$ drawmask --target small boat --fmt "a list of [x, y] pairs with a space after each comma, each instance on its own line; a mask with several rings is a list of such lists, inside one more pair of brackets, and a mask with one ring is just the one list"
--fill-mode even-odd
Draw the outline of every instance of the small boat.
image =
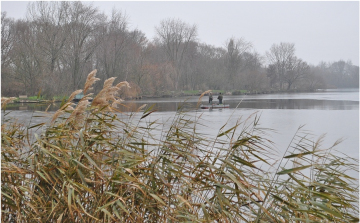
[[[75, 95], [74, 99], [71, 101], [75, 102], [79, 102], [84, 96], [84, 94], [82, 93], [78, 93], [80, 94]], [[88, 99], [89, 103], [90, 102], [94, 99]]]
[[203, 109], [211, 109], [224, 108], [228, 108], [230, 107], [229, 104], [213, 104], [203, 105], [204, 104], [200, 105], [200, 108]]

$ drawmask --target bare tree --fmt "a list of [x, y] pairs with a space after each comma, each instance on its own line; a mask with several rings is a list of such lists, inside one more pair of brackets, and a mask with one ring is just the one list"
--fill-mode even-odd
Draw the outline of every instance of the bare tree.
[[286, 72], [284, 78], [284, 80], [287, 84], [287, 90], [290, 90], [292, 85], [297, 81], [298, 81], [301, 79], [306, 77], [310, 72], [310, 68], [308, 64], [300, 59], [293, 57], [289, 62], [287, 65]]
[[145, 60], [142, 66], [145, 73], [145, 76], [141, 79], [146, 83], [142, 87], [142, 91], [147, 94], [156, 95], [160, 94], [164, 91], [171, 91], [175, 88], [175, 84], [173, 78], [175, 73], [174, 68], [170, 62], [168, 61], [163, 49], [162, 45], [156, 40], [155, 41], [148, 43], [144, 52]]
[[357, 66], [352, 65], [352, 64], [351, 60], [346, 62], [342, 60], [340, 60], [329, 64], [328, 69], [328, 73], [330, 74], [326, 77], [328, 78], [330, 83], [334, 86], [342, 88], [356, 87], [358, 86], [359, 74], [359, 67]]
[[1, 62], [2, 70], [4, 69], [9, 65], [10, 61], [10, 55], [9, 55], [13, 47], [14, 39], [15, 38], [14, 31], [13, 27], [14, 21], [6, 16], [6, 12], [1, 12]]
[[70, 74], [71, 86], [73, 90], [77, 89], [87, 73], [94, 68], [93, 56], [96, 49], [102, 41], [102, 35], [105, 24], [105, 16], [97, 11], [99, 10], [90, 5], [85, 5], [80, 2], [70, 2], [70, 5], [67, 11], [67, 15], [69, 20], [68, 29], [69, 30], [64, 53], [61, 58], [62, 66], [66, 67]]
[[262, 67], [264, 58], [258, 53], [256, 52], [245, 52], [244, 54], [243, 52], [242, 61], [243, 65], [242, 70], [254, 70], [259, 69]]
[[312, 91], [318, 89], [322, 89], [326, 88], [326, 83], [324, 79], [324, 73], [321, 65], [317, 66], [310, 66], [310, 70], [307, 76], [302, 82], [302, 89], [308, 90]]
[[228, 77], [228, 85], [231, 89], [235, 89], [233, 88], [238, 85], [238, 79], [240, 68], [242, 64], [242, 58], [243, 54], [249, 50], [252, 46], [251, 43], [246, 41], [242, 38], [236, 40], [235, 38], [231, 38], [227, 41], [227, 45], [226, 64]]
[[39, 51], [43, 56], [46, 61], [49, 70], [52, 74], [55, 69], [55, 65], [63, 48], [64, 48], [67, 37], [68, 31], [66, 12], [69, 6], [67, 2], [34, 2], [29, 5], [28, 17], [29, 21], [35, 24], [35, 28], [37, 33], [37, 38]]
[[178, 84], [180, 79], [183, 62], [185, 53], [188, 49], [189, 43], [196, 40], [197, 34], [197, 27], [194, 25], [190, 25], [177, 19], [166, 19], [161, 21], [160, 26], [156, 27], [156, 31], [157, 35], [165, 50], [168, 59], [174, 68], [175, 70], [174, 83], [175, 81], [175, 89], [178, 90]]
[[11, 69], [12, 71], [11, 64], [11, 52], [14, 46], [15, 36], [14, 21], [6, 16], [6, 12], [1, 12], [1, 83], [2, 93], [9, 94], [13, 93], [12, 92], [11, 81]]
[[15, 23], [16, 37], [13, 44], [14, 44], [11, 54], [11, 59], [14, 66], [13, 78], [19, 82], [23, 84], [23, 89], [20, 93], [30, 94], [32, 95], [36, 93], [39, 89], [39, 84], [40, 76], [42, 75], [41, 58], [38, 53], [36, 37], [34, 30], [34, 24], [26, 21], [19, 20]]
[[210, 89], [219, 90], [223, 88], [227, 82], [223, 76], [226, 71], [224, 64], [225, 58], [227, 52], [224, 48], [211, 46], [206, 44], [199, 44], [198, 49], [198, 57], [197, 61], [198, 72], [202, 82], [204, 89]]
[[186, 90], [199, 90], [197, 89], [201, 81], [199, 72], [199, 68], [198, 57], [199, 59], [198, 50], [198, 43], [193, 41], [192, 40], [189, 44], [188, 50], [184, 53], [184, 56], [182, 64], [182, 74], [180, 77], [179, 83], [181, 87], [181, 89]]
[[119, 77], [118, 79], [122, 80], [126, 80], [127, 65], [128, 67], [127, 50], [128, 42], [129, 38], [128, 33], [128, 24], [126, 15], [119, 11], [114, 8], [111, 15], [110, 20], [106, 22], [101, 37], [103, 40], [96, 51], [96, 58], [97, 68], [100, 72], [99, 73], [103, 75], [105, 79], [112, 77]]
[[70, 6], [68, 2], [34, 2], [29, 4], [27, 18], [29, 22], [33, 24], [34, 33], [36, 34], [37, 49], [42, 65], [43, 78], [41, 80], [43, 93], [49, 96], [61, 93], [65, 93], [67, 89], [62, 86], [68, 84], [67, 79], [63, 74], [63, 72], [58, 66], [60, 57], [63, 53], [68, 35], [69, 31], [69, 19], [67, 15], [68, 8]]
[[245, 52], [242, 57], [242, 65], [240, 73], [241, 79], [239, 86], [243, 88], [244, 89], [252, 91], [258, 91], [267, 88], [269, 83], [268, 82], [266, 75], [266, 73], [262, 66], [263, 62], [263, 58], [256, 52]]
[[285, 81], [285, 76], [287, 72], [287, 69], [289, 65], [293, 59], [295, 55], [295, 45], [292, 43], [280, 43], [279, 45], [273, 44], [269, 52], [266, 52], [266, 55], [270, 65], [271, 65], [271, 75], [276, 75], [276, 78], [279, 82], [279, 88], [283, 90], [283, 85]]
[[146, 68], [148, 67], [149, 61], [148, 59], [150, 54], [149, 48], [147, 47], [148, 41], [144, 33], [138, 30], [134, 30], [128, 34], [129, 38], [128, 49], [129, 47], [129, 56], [130, 78], [141, 90], [147, 88], [145, 80], [149, 73]]

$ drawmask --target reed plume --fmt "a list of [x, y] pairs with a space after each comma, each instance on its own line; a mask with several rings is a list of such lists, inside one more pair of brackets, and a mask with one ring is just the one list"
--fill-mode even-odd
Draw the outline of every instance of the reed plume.
[[143, 105], [139, 107], [136, 111], [136, 112], [140, 112], [139, 111], [147, 106], [147, 104], [143, 104]]
[[11, 98], [5, 97], [1, 97], [1, 104], [7, 103], [11, 102], [17, 98], [14, 97], [9, 97]]
[[2, 97], [1, 100], [1, 109], [3, 109], [7, 107], [5, 106], [9, 103], [13, 102], [16, 98], [14, 97], [6, 98], [8, 97]]
[[1, 109], [5, 109], [7, 104], [10, 103], [11, 103], [17, 98], [13, 97], [8, 98], [6, 97], [2, 97], [1, 100]]
[[131, 88], [128, 82], [126, 81], [124, 81], [119, 83], [115, 86], [119, 88], [119, 90], [124, 86], [128, 87], [126, 88]]
[[90, 103], [88, 100], [81, 100], [76, 107], [72, 112], [68, 119], [67, 120], [68, 122], [75, 121], [74, 123], [78, 125], [80, 125], [82, 124], [85, 117], [85, 111], [87, 107]]
[[[83, 102], [89, 100], [91, 95], [93, 95], [93, 93], [92, 93], [85, 95], [86, 93], [96, 81], [100, 80], [101, 79], [95, 77], [97, 72], [97, 70], [96, 69], [91, 72], [90, 72], [84, 85], [84, 90], [80, 89], [73, 92], [69, 97], [66, 103], [59, 109], [55, 112], [51, 120], [52, 124], [59, 116], [63, 114], [67, 111], [74, 111], [74, 114], [70, 115], [68, 121], [78, 118], [82, 117], [79, 112], [84, 112], [86, 107], [89, 103]], [[84, 97], [80, 100], [77, 107], [76, 108], [72, 107], [76, 105], [71, 101], [75, 98], [75, 96], [80, 93], [82, 92], [84, 93]]]
[[67, 102], [71, 102], [75, 97], [76, 95], [84, 91], [80, 89], [75, 91], [74, 91], [69, 97], [67, 101]]
[[83, 93], [84, 91], [84, 95], [86, 94], [87, 90], [89, 90], [92, 85], [97, 81], [101, 79], [95, 77], [95, 76], [97, 72], [96, 68], [95, 70], [94, 70], [91, 72], [89, 74], [85, 83]]
[[115, 77], [113, 77], [106, 80], [105, 80], [103, 88], [97, 95], [93, 100], [91, 107], [107, 107], [111, 110], [111, 107], [116, 107], [117, 104], [121, 104], [122, 100], [121, 98], [117, 98], [118, 92], [121, 88], [125, 86], [129, 88], [130, 88], [129, 82], [125, 81], [119, 83], [115, 86], [113, 86], [113, 83], [115, 79]]
[[204, 95], [211, 92], [211, 90], [206, 90], [208, 91], [203, 92], [199, 97], [197, 104], [197, 108], [198, 108]]
[[52, 124], [56, 119], [57, 121], [57, 118], [61, 115], [65, 113], [65, 111], [61, 109], [58, 109], [54, 114], [52, 117], [51, 122]]

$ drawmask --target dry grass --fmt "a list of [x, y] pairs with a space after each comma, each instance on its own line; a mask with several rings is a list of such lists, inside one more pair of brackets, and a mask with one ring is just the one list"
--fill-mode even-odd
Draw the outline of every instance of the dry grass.
[[206, 90], [208, 91], [204, 91], [199, 97], [197, 104], [197, 109], [201, 103], [203, 96], [211, 92], [211, 90]]
[[6, 97], [2, 97], [1, 100], [1, 109], [5, 109], [7, 104], [12, 102], [17, 98], [13, 97], [8, 98]]
[[84, 94], [86, 94], [87, 90], [89, 90], [94, 83], [99, 80], [101, 79], [95, 77], [95, 76], [97, 72], [96, 68], [95, 70], [94, 70], [91, 72], [89, 74], [86, 81], [84, 88]]
[[118, 94], [120, 89], [124, 86], [130, 88], [129, 84], [125, 81], [120, 83], [113, 87], [113, 83], [115, 79], [114, 77], [113, 77], [106, 80], [105, 80], [103, 88], [96, 96], [91, 104], [92, 108], [93, 107], [101, 108], [106, 107], [111, 110], [112, 106], [116, 108], [119, 103], [121, 106], [122, 99], [115, 96], [119, 95]]
[[[197, 125], [201, 124], [201, 115], [195, 118], [181, 112], [176, 113], [169, 128], [164, 129], [160, 138], [153, 134], [158, 123], [146, 119], [152, 112], [151, 107], [144, 110], [140, 118], [119, 119], [117, 114], [111, 111], [113, 102], [120, 100], [116, 96], [117, 92], [126, 82], [113, 86], [114, 78], [106, 80], [102, 91], [96, 96], [91, 104], [86, 100], [81, 100], [73, 110], [66, 109], [71, 105], [71, 99], [54, 115], [52, 123], [32, 142], [28, 141], [27, 129], [10, 121], [2, 124], [1, 179], [2, 222], [351, 222], [358, 221], [358, 180], [351, 178], [347, 171], [358, 171], [358, 160], [335, 152], [334, 148], [321, 148], [321, 140], [312, 143], [300, 131], [296, 134], [287, 154], [276, 164], [273, 157], [274, 151], [270, 141], [263, 137], [263, 130], [258, 128], [259, 118], [255, 115], [243, 121], [239, 120], [234, 127], [227, 128], [225, 122], [216, 138], [211, 140], [197, 133]], [[69, 112], [68, 118], [61, 117], [57, 114]], [[90, 79], [95, 80], [95, 74]]]

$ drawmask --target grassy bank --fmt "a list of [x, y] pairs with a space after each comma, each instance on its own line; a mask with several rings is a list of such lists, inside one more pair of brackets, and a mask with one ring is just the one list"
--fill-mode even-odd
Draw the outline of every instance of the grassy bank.
[[55, 96], [49, 99], [41, 96], [28, 96], [26, 97], [15, 97], [13, 101], [14, 102], [29, 102], [33, 101], [40, 102], [50, 102], [48, 101], [61, 102], [63, 100], [67, 100], [68, 98], [68, 96]]
[[[253, 90], [235, 89], [227, 91], [223, 90], [212, 90], [210, 91], [214, 94], [212, 95], [217, 95], [220, 93], [230, 95], [247, 95], [266, 94], [287, 93], [294, 93], [309, 92], [313, 92], [316, 90], [301, 90], [297, 89], [287, 90], [269, 89]], [[156, 95], [145, 95], [139, 97], [143, 97], [147, 98], [166, 97], [170, 97], [195, 96], [199, 96], [205, 91], [199, 90], [184, 90], [180, 91], [163, 91], [158, 93], [160, 94]]]
[[[229, 126], [225, 122], [215, 138], [209, 139], [197, 132], [197, 126], [202, 124], [200, 115], [193, 117], [180, 111], [174, 115], [170, 127], [164, 128], [160, 137], [154, 134], [154, 129], [158, 129], [161, 124], [148, 119], [153, 111], [151, 107], [141, 106], [136, 113], [130, 114], [125, 118], [118, 118], [122, 105], [116, 94], [120, 88], [128, 86], [126, 81], [113, 86], [114, 78], [105, 81], [103, 90], [89, 103], [86, 96], [74, 108], [70, 100], [80, 91], [74, 92], [67, 101], [51, 118], [51, 122], [28, 127], [6, 120], [2, 123], [1, 180], [2, 222], [187, 222], [358, 222], [358, 180], [350, 177], [349, 171], [358, 171], [358, 160], [336, 152], [335, 147], [325, 148], [321, 146], [321, 138], [315, 142], [309, 141], [301, 130], [295, 135], [286, 153], [279, 158], [265, 130], [258, 127], [259, 118], [255, 115], [243, 120], [239, 119], [235, 126]], [[83, 90], [85, 96], [89, 86], [97, 80], [93, 71], [89, 76]], [[41, 134], [29, 136], [29, 130], [43, 127]], [[2, 108], [4, 108], [9, 101], [2, 100]], [[336, 141], [333, 146], [340, 146]]]

